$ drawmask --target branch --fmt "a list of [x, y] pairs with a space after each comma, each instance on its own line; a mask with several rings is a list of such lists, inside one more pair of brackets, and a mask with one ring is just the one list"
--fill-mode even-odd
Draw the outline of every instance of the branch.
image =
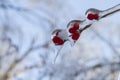
[[[6, 73], [4, 77], [5, 77], [6, 80], [9, 76], [10, 78], [10, 74], [9, 73], [21, 62], [29, 55], [29, 53], [33, 51], [41, 48], [41, 47], [45, 47], [45, 48], [49, 46], [47, 45], [49, 44], [41, 45], [34, 46], [35, 42], [35, 38], [34, 38], [31, 43], [31, 44], [29, 48], [20, 59], [15, 59], [15, 60], [9, 68]], [[24, 68], [27, 70], [38, 67], [40, 67], [40, 64], [36, 64], [27, 68]], [[24, 70], [23, 69], [23, 71], [24, 71]]]
[[97, 32], [93, 30], [92, 30], [101, 40], [107, 44], [116, 55], [120, 58], [120, 54], [118, 52], [114, 47], [112, 44], [113, 43], [111, 43], [103, 37]]
[[106, 10], [102, 11], [101, 14], [102, 15], [101, 18], [107, 17], [108, 16], [119, 11], [120, 11], [120, 4], [119, 4], [115, 6]]
[[35, 68], [39, 68], [43, 66], [41, 63], [37, 63], [39, 64], [35, 64], [28, 67], [25, 67], [25, 68], [18, 71], [16, 71], [15, 75], [14, 73], [12, 77], [18, 76], [18, 75], [22, 73], [30, 70]]
[[[115, 6], [106, 10], [103, 11], [99, 14], [101, 15], [98, 21], [101, 19], [106, 17], [119, 11], [120, 11], [120, 4], [119, 4]], [[85, 30], [89, 28], [89, 26], [90, 28], [93, 23], [88, 23], [84, 28], [79, 30], [80, 33]], [[86, 21], [83, 22], [86, 23]], [[75, 20], [74, 19], [74, 21], [75, 21]], [[68, 24], [69, 24], [69, 23], [68, 22]]]
[[103, 68], [107, 66], [109, 66], [111, 71], [119, 71], [120, 69], [119, 65], [120, 67], [120, 62], [113, 62], [109, 63], [99, 63], [95, 65], [89, 67], [85, 67], [85, 66], [81, 68], [75, 72], [74, 76], [77, 76], [82, 73], [85, 72], [96, 69], [97, 68]]
[[21, 58], [16, 60], [17, 63], [22, 61], [23, 59], [27, 57], [27, 55], [33, 50], [34, 42], [35, 44], [35, 39], [33, 39], [28, 50], [25, 52]]
[[26, 58], [29, 54], [30, 52], [40, 49], [41, 47], [46, 48], [50, 47], [49, 46], [49, 43], [43, 44], [45, 45], [40, 45], [34, 46], [35, 42], [36, 42], [35, 38], [34, 38], [31, 43], [30, 47], [29, 48], [20, 59], [17, 59], [16, 62], [20, 62]]
[[18, 11], [29, 11], [29, 9], [16, 6], [9, 4], [1, 3], [0, 6], [0, 8], [5, 9], [12, 9]]
[[[27, 56], [32, 49], [31, 46], [24, 55], [19, 59], [15, 59], [14, 61], [10, 66], [3, 77], [5, 80], [9, 78], [7, 77], [10, 77], [10, 73], [18, 64], [20, 62]], [[31, 44], [32, 46], [34, 42], [34, 39]]]
[[[20, 15], [22, 18], [26, 19], [26, 21], [32, 21], [30, 23], [32, 22], [33, 23], [34, 21], [30, 18], [31, 16], [35, 17], [36, 19], [38, 19], [39, 22], [39, 19], [41, 19], [49, 23], [51, 23], [51, 21], [49, 19], [47, 19], [44, 17], [39, 15], [37, 12], [35, 12], [35, 10], [33, 11], [33, 9], [29, 9], [24, 7], [16, 6], [11, 4], [4, 4], [4, 3], [2, 3], [0, 4], [0, 8], [2, 8], [4, 11], [13, 10], [16, 11], [17, 14]], [[47, 15], [53, 15], [50, 12], [46, 11], [46, 10], [40, 9], [40, 11], [43, 11], [45, 15], [45, 13], [48, 13]], [[26, 14], [26, 13], [29, 13], [29, 14]], [[7, 12], [8, 13], [8, 12]], [[6, 14], [6, 13], [5, 14]], [[26, 15], [25, 14], [26, 14]], [[38, 24], [39, 25], [39, 24]]]

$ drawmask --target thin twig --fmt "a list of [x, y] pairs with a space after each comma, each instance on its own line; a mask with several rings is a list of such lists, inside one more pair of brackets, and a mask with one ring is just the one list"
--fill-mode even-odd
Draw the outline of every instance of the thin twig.
[[106, 17], [110, 15], [119, 11], [120, 11], [120, 4], [119, 4], [115, 6], [106, 10], [102, 11], [101, 15], [102, 14], [104, 14], [100, 17], [102, 18]]
[[117, 55], [120, 59], [120, 54], [118, 52], [110, 42], [103, 37], [97, 32], [94, 30], [92, 30], [100, 39], [108, 45], [115, 54], [117, 54]]

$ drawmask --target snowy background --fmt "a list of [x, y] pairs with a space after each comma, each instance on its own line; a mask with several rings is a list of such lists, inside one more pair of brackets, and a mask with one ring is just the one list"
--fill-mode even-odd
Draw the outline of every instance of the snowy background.
[[66, 43], [60, 53], [54, 65], [52, 62], [55, 56], [55, 50], [59, 49], [51, 41], [51, 35], [52, 31], [58, 28], [65, 29], [68, 22], [74, 19], [80, 19], [85, 17], [85, 12], [90, 8], [95, 8], [103, 10], [110, 8], [118, 4], [120, 4], [120, 0], [83, 0], [0, 0], [0, 80], [117, 80], [118, 76], [120, 72], [120, 11], [114, 14], [100, 20], [100, 21], [96, 22], [88, 29], [82, 33], [80, 38], [72, 48], [69, 43]]

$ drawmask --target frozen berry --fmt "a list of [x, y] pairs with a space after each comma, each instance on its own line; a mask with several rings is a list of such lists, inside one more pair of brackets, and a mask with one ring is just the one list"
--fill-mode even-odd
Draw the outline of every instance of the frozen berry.
[[74, 23], [73, 28], [75, 29], [79, 29], [79, 25], [76, 21], [76, 23]]
[[64, 41], [60, 38], [56, 36], [54, 36], [52, 40], [56, 45], [63, 45], [64, 43]]
[[73, 27], [74, 28], [70, 28], [69, 31], [71, 33], [75, 33], [77, 29]]
[[78, 40], [80, 36], [80, 34], [79, 33], [76, 33], [72, 34], [72, 39], [74, 40]]
[[99, 15], [97, 14], [88, 14], [87, 18], [90, 20], [95, 20], [93, 19], [98, 20], [99, 19]]
[[79, 28], [79, 24], [78, 23], [74, 23], [73, 27], [69, 29], [70, 34], [71, 33], [75, 33]]

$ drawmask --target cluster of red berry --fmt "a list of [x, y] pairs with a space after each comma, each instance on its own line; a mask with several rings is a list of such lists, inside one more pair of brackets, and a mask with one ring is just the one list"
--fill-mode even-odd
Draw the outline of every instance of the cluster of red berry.
[[87, 18], [90, 20], [95, 20], [93, 19], [98, 20], [99, 19], [99, 15], [97, 14], [88, 14]]
[[[101, 11], [101, 10], [96, 9], [92, 8], [88, 9], [85, 14], [86, 16], [87, 17], [83, 20], [74, 20], [70, 21], [67, 25], [67, 30], [59, 29], [53, 31], [52, 36], [52, 40], [55, 45], [61, 46], [67, 41], [68, 41], [72, 42], [71, 41], [75, 43], [79, 38], [81, 33], [82, 32], [86, 29], [90, 27], [94, 22], [95, 21], [100, 20], [100, 19], [105, 17], [118, 11], [120, 11], [120, 4], [119, 4], [115, 6], [106, 10]], [[58, 55], [60, 50], [61, 50], [62, 47], [58, 50], [58, 51], [56, 56], [54, 60], [55, 61]]]
[[73, 27], [70, 28], [69, 31], [71, 34], [73, 40], [78, 40], [78, 39], [80, 36], [79, 31], [78, 31], [80, 26], [79, 25], [77, 22], [75, 23], [74, 23]]
[[[80, 36], [81, 30], [82, 30], [80, 26], [81, 26], [81, 22], [82, 24], [85, 20], [84, 21], [80, 20], [72, 20], [74, 21], [70, 21], [67, 26], [67, 31], [65, 30], [60, 29], [54, 30], [53, 34], [52, 35], [52, 40], [55, 45], [62, 45], [67, 41], [69, 41], [69, 39], [72, 39], [74, 42], [78, 40]], [[96, 9], [88, 9], [86, 13], [86, 19], [89, 20], [99, 20], [100, 17], [99, 14], [100, 11]], [[68, 35], [63, 37], [64, 34], [65, 36], [65, 32], [63, 31], [66, 31]]]

